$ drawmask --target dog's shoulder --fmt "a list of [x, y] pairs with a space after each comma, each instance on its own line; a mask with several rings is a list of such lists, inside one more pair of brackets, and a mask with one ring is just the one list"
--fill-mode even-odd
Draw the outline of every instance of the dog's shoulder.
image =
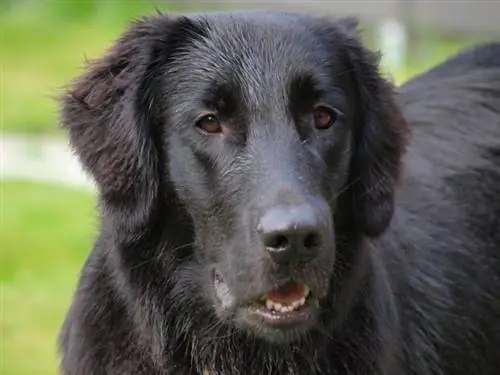
[[[465, 51], [437, 67], [445, 72], [440, 78], [428, 79], [426, 74], [433, 75], [433, 69], [400, 88], [400, 101], [403, 112], [411, 127], [412, 136], [408, 152], [404, 159], [404, 176], [397, 199], [397, 211], [390, 230], [385, 236], [389, 238], [404, 238], [406, 232], [409, 246], [419, 249], [418, 255], [431, 257], [435, 249], [437, 253], [444, 252], [447, 259], [455, 265], [472, 257], [479, 261], [500, 262], [500, 253], [494, 250], [500, 246], [500, 234], [496, 228], [500, 227], [500, 58], [491, 51], [500, 51], [500, 44], [479, 46]], [[461, 66], [461, 71], [453, 71]], [[464, 257], [454, 257], [461, 253]]]
[[[404, 177], [397, 197], [395, 214], [389, 229], [376, 243], [388, 264], [393, 286], [400, 305], [405, 336], [409, 339], [405, 347], [420, 373], [427, 373], [441, 366], [436, 348], [446, 349], [464, 371], [475, 372], [469, 359], [487, 352], [493, 353], [500, 344], [499, 338], [484, 333], [498, 322], [493, 318], [500, 307], [500, 200], [500, 65], [496, 67], [498, 58], [492, 52], [500, 46], [481, 46], [465, 52], [438, 67], [443, 73], [436, 77], [435, 69], [400, 88], [400, 102], [405, 116], [412, 128], [412, 140], [404, 162]], [[461, 342], [468, 352], [467, 361], [457, 351], [456, 342]], [[493, 373], [493, 364], [478, 360], [484, 367], [483, 373]], [[412, 348], [424, 349], [420, 360], [411, 354]]]

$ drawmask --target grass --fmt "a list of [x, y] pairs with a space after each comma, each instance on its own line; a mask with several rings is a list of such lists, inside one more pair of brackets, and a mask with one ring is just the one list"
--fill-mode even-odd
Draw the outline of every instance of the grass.
[[2, 120], [3, 130], [30, 133], [55, 133], [59, 131], [57, 124], [58, 105], [55, 97], [59, 95], [61, 89], [72, 78], [81, 72], [85, 58], [97, 58], [118, 37], [130, 20], [138, 16], [154, 12], [153, 3], [148, 1], [106, 0], [97, 1], [89, 0], [50, 0], [26, 1], [13, 5], [0, 16], [1, 45], [0, 52], [0, 59], [2, 66]]
[[[12, 1], [0, 0], [0, 22], [1, 38], [0, 59], [2, 66], [2, 126], [4, 131], [31, 133], [56, 133], [60, 131], [57, 125], [58, 104], [55, 99], [70, 80], [81, 72], [85, 58], [95, 58], [101, 55], [123, 31], [129, 21], [135, 17], [155, 12], [154, 5], [165, 10], [165, 1], [129, 0], [25, 0]], [[410, 51], [408, 67], [392, 74], [400, 83], [416, 73], [444, 59], [471, 41], [462, 39], [453, 40], [437, 39], [431, 35], [430, 42], [426, 44], [425, 53]]]
[[93, 196], [87, 193], [50, 185], [19, 182], [2, 182], [1, 191], [1, 202], [2, 212], [0, 232], [1, 254], [0, 268], [1, 336], [0, 350], [1, 354], [0, 373], [7, 375], [53, 375], [57, 373], [58, 360], [56, 350], [56, 342], [59, 329], [71, 300], [80, 270], [91, 248], [97, 225], [94, 209], [95, 205]]

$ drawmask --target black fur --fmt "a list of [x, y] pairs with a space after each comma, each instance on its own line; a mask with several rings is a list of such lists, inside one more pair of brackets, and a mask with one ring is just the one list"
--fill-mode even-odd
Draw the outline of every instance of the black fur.
[[[74, 82], [63, 102], [62, 121], [85, 168], [93, 175], [99, 188], [101, 224], [99, 237], [83, 270], [75, 298], [61, 333], [62, 373], [67, 375], [100, 374], [122, 375], [199, 374], [346, 374], [369, 375], [380, 374], [497, 375], [500, 346], [500, 45], [481, 46], [458, 55], [396, 91], [379, 75], [377, 57], [360, 44], [354, 20], [334, 20], [281, 12], [243, 12], [182, 16], [159, 15], [136, 22], [103, 58], [91, 64], [85, 74]], [[298, 204], [315, 202], [324, 216], [324, 241], [315, 260], [292, 269], [273, 264], [259, 245], [254, 223], [267, 208], [282, 204]], [[245, 318], [245, 303], [286, 281], [293, 279], [309, 285], [319, 304], [318, 312], [306, 326], [280, 333]], [[342, 115], [333, 127], [322, 132], [311, 127], [311, 110], [316, 103], [330, 104]], [[217, 111], [225, 129], [223, 135], [203, 135], [194, 127], [199, 114], [207, 110]], [[236, 304], [224, 307], [214, 293], [213, 270], [222, 273]]]

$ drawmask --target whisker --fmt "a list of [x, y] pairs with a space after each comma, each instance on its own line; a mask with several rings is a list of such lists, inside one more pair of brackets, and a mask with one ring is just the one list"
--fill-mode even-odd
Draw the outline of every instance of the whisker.
[[135, 270], [161, 258], [162, 256], [167, 250], [173, 252], [183, 249], [190, 246], [194, 245], [194, 242], [190, 243], [188, 243], [177, 247], [173, 249], [168, 249], [168, 247], [163, 247], [163, 249], [156, 255], [132, 267], [131, 270]]
[[359, 177], [355, 179], [355, 180], [348, 184], [341, 190], [331, 198], [328, 202], [329, 203], [336, 199], [342, 194], [345, 192], [355, 184], [361, 180], [361, 177]]

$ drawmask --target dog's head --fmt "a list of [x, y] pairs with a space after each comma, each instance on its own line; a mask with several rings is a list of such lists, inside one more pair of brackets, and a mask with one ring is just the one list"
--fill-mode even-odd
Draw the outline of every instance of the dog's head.
[[138, 21], [103, 58], [93, 63], [64, 98], [63, 119], [81, 161], [94, 177], [99, 188], [104, 218], [112, 229], [124, 264], [131, 269], [129, 278], [137, 278], [138, 266], [156, 278], [145, 287], [150, 291], [157, 285], [169, 285], [167, 292], [181, 294], [184, 289], [195, 291], [190, 297], [207, 308], [224, 324], [277, 342], [299, 339], [302, 333], [313, 329], [321, 311], [321, 300], [330, 293], [337, 251], [348, 236], [376, 236], [385, 230], [393, 214], [393, 198], [407, 128], [394, 101], [390, 86], [379, 76], [376, 57], [361, 46], [352, 21], [334, 21], [292, 14], [252, 12], [181, 17], [159, 16]]

